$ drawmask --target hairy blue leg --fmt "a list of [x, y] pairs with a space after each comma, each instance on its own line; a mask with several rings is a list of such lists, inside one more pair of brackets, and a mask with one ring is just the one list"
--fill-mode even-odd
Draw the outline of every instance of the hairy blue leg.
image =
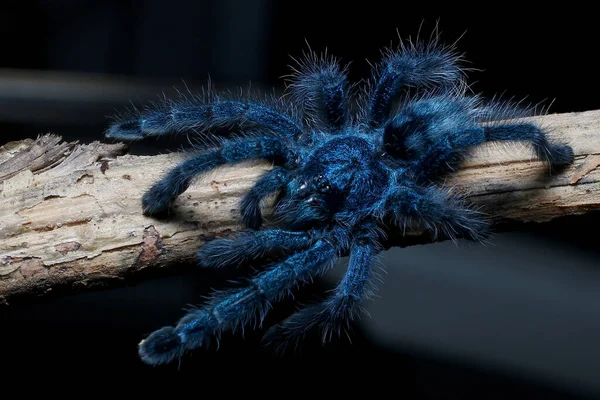
[[296, 72], [293, 82], [290, 86], [294, 99], [303, 105], [310, 117], [314, 118], [319, 128], [330, 133], [340, 133], [349, 121], [349, 111], [350, 89], [348, 82], [346, 68], [342, 69], [334, 59], [325, 57], [319, 58], [312, 52], [308, 57], [300, 63], [299, 68]]
[[436, 240], [440, 235], [453, 240], [459, 237], [474, 241], [481, 241], [489, 235], [489, 225], [481, 217], [480, 213], [470, 208], [457, 196], [452, 196], [440, 189], [433, 186], [429, 187], [423, 187], [399, 185], [392, 189], [376, 207], [374, 212], [380, 216], [389, 215], [396, 226], [405, 229], [413, 223], [419, 223], [433, 233]]
[[151, 365], [165, 364], [182, 355], [184, 351], [196, 349], [205, 345], [216, 335], [226, 330], [233, 330], [239, 327], [244, 327], [252, 320], [256, 318], [261, 322], [272, 303], [279, 301], [300, 283], [305, 282], [324, 272], [336, 263], [338, 250], [329, 241], [319, 240], [313, 247], [303, 252], [293, 255], [286, 260], [265, 271], [258, 274], [248, 282], [246, 287], [226, 291], [213, 297], [207, 305], [189, 313], [179, 321], [175, 327], [165, 327], [151, 334], [140, 343], [138, 353], [142, 360]]
[[551, 143], [547, 138], [546, 134], [538, 127], [533, 124], [527, 123], [509, 123], [496, 126], [488, 127], [484, 128], [485, 141], [525, 141], [531, 143], [538, 158], [547, 162], [552, 166], [561, 166], [571, 164], [574, 159], [573, 149], [567, 145]]
[[414, 45], [416, 46], [400, 49], [403, 51], [391, 51], [387, 53], [382, 61], [378, 66], [378, 77], [369, 95], [367, 107], [367, 122], [372, 127], [378, 127], [388, 119], [391, 111], [394, 99], [407, 87], [437, 87], [446, 88], [456, 84], [460, 79], [462, 75], [458, 62], [461, 58], [449, 49], [434, 45], [432, 46]]
[[413, 164], [409, 166], [409, 170], [417, 182], [426, 183], [441, 177], [446, 173], [456, 168], [463, 158], [467, 150], [472, 147], [476, 146], [485, 142], [485, 130], [482, 128], [473, 128], [454, 132], [446, 135], [442, 135], [438, 140], [430, 144], [426, 149]]
[[118, 121], [110, 125], [104, 135], [108, 138], [131, 141], [143, 139], [147, 137], [159, 136], [171, 133], [186, 133], [198, 129], [209, 129], [214, 127], [241, 124], [246, 128], [269, 130], [278, 135], [293, 138], [300, 136], [303, 131], [300, 125], [291, 117], [263, 104], [240, 101], [227, 101], [223, 100], [208, 104], [200, 104], [174, 103], [166, 110], [151, 110], [143, 112], [138, 118]]
[[173, 200], [188, 188], [193, 178], [221, 165], [235, 163], [249, 159], [267, 159], [278, 165], [286, 164], [290, 151], [279, 138], [269, 137], [231, 142], [226, 142], [221, 148], [204, 152], [189, 159], [175, 167], [164, 177], [150, 188], [142, 198], [143, 209], [145, 214], [155, 214], [168, 209]]
[[572, 163], [574, 156], [572, 148], [566, 145], [550, 143], [542, 130], [533, 124], [525, 123], [508, 123], [495, 126], [474, 128], [460, 131], [456, 131], [440, 138], [428, 148], [426, 152], [410, 168], [419, 181], [424, 182], [437, 179], [449, 171], [456, 169], [462, 161], [467, 150], [482, 143], [492, 141], [526, 141], [532, 145], [536, 155], [542, 160], [547, 162], [553, 167], [561, 166]]
[[217, 268], [231, 266], [238, 266], [254, 259], [263, 257], [268, 254], [277, 253], [296, 252], [307, 248], [314, 244], [317, 239], [312, 232], [302, 232], [286, 231], [278, 229], [267, 229], [269, 230], [243, 232], [238, 234], [235, 238], [218, 239], [207, 243], [198, 250], [197, 255], [198, 264], [202, 267]]
[[284, 168], [275, 168], [259, 179], [246, 195], [242, 198], [240, 206], [241, 212], [241, 218], [246, 227], [253, 229], [259, 229], [262, 224], [262, 217], [260, 205], [262, 200], [267, 196], [285, 187], [286, 184], [289, 183], [289, 175]]
[[476, 98], [458, 97], [453, 94], [444, 94], [408, 102], [400, 112], [386, 122], [382, 134], [382, 150], [395, 159], [406, 161], [414, 161], [431, 149], [439, 138], [443, 148], [447, 145], [448, 132], [461, 131], [465, 129], [474, 127], [472, 114], [477, 105]]
[[297, 343], [313, 328], [319, 328], [322, 333], [322, 341], [328, 341], [334, 333], [340, 335], [343, 325], [349, 325], [351, 321], [357, 318], [362, 306], [363, 301], [373, 294], [371, 282], [373, 273], [372, 268], [373, 261], [378, 251], [378, 245], [373, 238], [363, 234], [353, 241], [351, 246], [348, 267], [345, 275], [332, 294], [324, 301], [304, 308], [293, 314], [281, 324], [271, 327], [264, 336], [263, 341], [271, 346], [275, 346], [278, 350], [282, 351], [292, 344]]

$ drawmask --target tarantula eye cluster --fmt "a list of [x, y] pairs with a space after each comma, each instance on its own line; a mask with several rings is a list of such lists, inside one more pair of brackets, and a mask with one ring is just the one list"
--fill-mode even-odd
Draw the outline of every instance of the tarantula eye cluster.
[[315, 184], [317, 190], [321, 193], [327, 193], [330, 191], [331, 187], [327, 178], [322, 175], [318, 175], [318, 176], [314, 178], [316, 183]]
[[[264, 260], [264, 265], [245, 285], [215, 294], [204, 304], [190, 311], [175, 325], [157, 330], [140, 343], [139, 354], [143, 361], [153, 365], [172, 362], [186, 351], [206, 346], [224, 331], [238, 329], [254, 321], [261, 324], [270, 307], [299, 286], [324, 273], [342, 257], [348, 256], [347, 273], [326, 300], [307, 306], [267, 331], [264, 341], [282, 348], [301, 339], [310, 329], [321, 329], [324, 341], [340, 331], [362, 311], [362, 302], [373, 294], [373, 265], [384, 238], [395, 228], [405, 229], [410, 222], [422, 225], [438, 237], [480, 240], [487, 235], [488, 225], [466, 201], [450, 195], [440, 184], [446, 174], [454, 172], [469, 149], [489, 141], [522, 141], [531, 144], [537, 156], [555, 168], [573, 162], [573, 149], [563, 144], [549, 142], [544, 131], [534, 123], [514, 119], [527, 114], [509, 104], [466, 95], [460, 57], [452, 48], [439, 45], [437, 36], [428, 43], [405, 44], [386, 52], [356, 100], [344, 67], [334, 59], [309, 53], [294, 70], [289, 88], [293, 101], [283, 98], [259, 100], [248, 97], [231, 98], [211, 93], [204, 97], [165, 102], [165, 106], [115, 121], [105, 133], [108, 138], [132, 140], [168, 134], [192, 134], [232, 125], [243, 131], [234, 138], [214, 140], [221, 145], [196, 151], [147, 190], [142, 199], [144, 214], [151, 216], [170, 208], [173, 199], [185, 192], [193, 178], [201, 176], [219, 166], [254, 159], [269, 160], [273, 165], [240, 200], [240, 218], [247, 229], [234, 236], [205, 243], [196, 253], [199, 266], [207, 268], [234, 267], [251, 261]], [[278, 194], [274, 207], [276, 218], [274, 226], [263, 225], [261, 201], [272, 194]], [[402, 93], [409, 87], [417, 92], [393, 107]], [[358, 113], [352, 114], [349, 106], [355, 99], [359, 105]]]

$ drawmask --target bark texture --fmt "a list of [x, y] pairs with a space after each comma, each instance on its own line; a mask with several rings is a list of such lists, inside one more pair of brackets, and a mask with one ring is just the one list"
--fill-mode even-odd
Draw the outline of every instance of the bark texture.
[[[163, 268], [176, 263], [193, 261], [196, 250], [208, 239], [226, 235], [239, 229], [237, 201], [270, 166], [262, 161], [221, 168], [198, 180], [175, 202], [172, 215], [166, 220], [142, 216], [140, 199], [146, 189], [183, 158], [177, 153], [152, 156], [135, 156], [126, 154], [126, 145], [94, 142], [90, 144], [64, 143], [58, 136], [46, 135], [34, 140], [8, 143], [0, 148], [0, 303], [7, 304], [15, 297], [46, 294], [56, 288], [77, 290], [115, 283], [145, 270]], [[531, 147], [520, 143], [490, 143], [475, 149], [467, 162], [445, 184], [463, 193], [490, 215], [494, 224], [509, 222], [545, 222], [558, 217], [589, 213], [600, 209], [600, 110], [580, 113], [560, 114], [537, 117], [550, 132], [551, 138], [565, 142], [573, 147], [576, 157], [574, 165], [552, 176], [545, 164], [534, 159]]]

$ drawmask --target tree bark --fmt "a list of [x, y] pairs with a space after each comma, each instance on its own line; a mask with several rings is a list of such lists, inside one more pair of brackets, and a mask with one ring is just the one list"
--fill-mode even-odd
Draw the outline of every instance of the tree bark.
[[[34, 140], [8, 143], [0, 148], [0, 303], [7, 304], [15, 299], [45, 294], [57, 289], [80, 290], [104, 285], [109, 287], [148, 270], [157, 270], [178, 263], [193, 261], [196, 250], [211, 238], [225, 236], [240, 229], [238, 200], [271, 165], [262, 162], [251, 162], [218, 169], [196, 182], [175, 201], [172, 214], [166, 220], [142, 216], [140, 199], [146, 189], [183, 158], [183, 154], [175, 153], [152, 156], [135, 156], [126, 154], [126, 145], [95, 142], [90, 144], [64, 143], [58, 136], [46, 135]], [[510, 222], [546, 222], [558, 217], [590, 213], [600, 208], [600, 110], [579, 113], [559, 114], [537, 117], [550, 132], [550, 138], [572, 145], [576, 156], [575, 164], [558, 173], [550, 174], [547, 165], [535, 159], [530, 147], [522, 143], [489, 143], [474, 149], [468, 161], [444, 183], [465, 195], [489, 215], [494, 225]], [[267, 203], [264, 216], [269, 216]]]

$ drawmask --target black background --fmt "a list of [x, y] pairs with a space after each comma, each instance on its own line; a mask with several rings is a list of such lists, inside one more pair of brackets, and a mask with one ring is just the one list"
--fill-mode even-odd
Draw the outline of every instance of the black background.
[[[462, 36], [458, 46], [477, 71], [470, 73], [474, 90], [489, 96], [500, 93], [551, 106], [550, 112], [571, 112], [600, 109], [597, 51], [597, 17], [593, 10], [562, 5], [525, 10], [522, 4], [480, 3], [476, 6], [452, 4], [444, 10], [430, 3], [301, 1], [293, 2], [260, 0], [238, 1], [8, 1], [0, 4], [0, 79], [7, 80], [16, 69], [33, 73], [94, 74], [136, 79], [153, 88], [181, 87], [183, 79], [194, 89], [209, 77], [221, 88], [252, 83], [254, 87], [280, 88], [292, 56], [299, 56], [307, 41], [315, 51], [325, 49], [351, 64], [353, 81], [366, 77], [370, 69], [366, 60], [378, 61], [381, 48], [418, 33], [428, 35], [438, 20], [444, 41], [453, 42]], [[539, 353], [540, 360], [551, 354], [552, 374], [522, 371], [510, 364], [501, 368], [486, 358], [475, 359], [444, 351], [444, 329], [439, 334], [442, 346], [412, 345], [399, 332], [397, 342], [375, 334], [401, 307], [386, 295], [373, 304], [374, 321], [366, 321], [366, 331], [357, 325], [350, 345], [346, 339], [325, 348], [308, 338], [302, 353], [279, 358], [260, 348], [260, 330], [222, 339], [220, 349], [187, 356], [180, 366], [152, 369], [140, 363], [135, 352], [137, 341], [154, 329], [176, 321], [185, 305], [200, 303], [211, 287], [222, 284], [227, 277], [183, 266], [168, 277], [136, 283], [126, 287], [53, 298], [2, 309], [0, 366], [29, 383], [46, 376], [70, 390], [81, 375], [98, 387], [117, 389], [116, 382], [135, 389], [186, 387], [195, 396], [221, 396], [232, 388], [287, 396], [301, 388], [317, 394], [355, 392], [411, 398], [566, 398], [589, 394], [600, 387], [595, 375], [597, 344], [567, 334], [587, 326], [600, 328], [593, 294], [576, 304], [591, 307], [574, 318], [567, 306], [581, 289], [575, 286], [544, 294], [566, 308], [542, 323], [556, 331], [567, 332], [564, 341], [552, 341]], [[499, 247], [487, 253], [469, 248], [456, 249], [455, 257], [437, 256], [452, 246], [443, 245], [388, 252], [385, 263], [387, 269], [420, 267], [435, 274], [437, 269], [447, 271], [487, 270], [492, 267], [510, 271], [501, 296], [510, 300], [523, 270], [538, 274], [542, 282], [576, 271], [587, 278], [585, 288], [592, 294], [598, 286], [596, 216], [588, 216], [529, 227], [517, 236], [499, 235]], [[134, 91], [120, 98], [94, 102], [93, 96], [82, 105], [54, 100], [64, 87], [37, 95], [34, 84], [31, 97], [19, 97], [19, 91], [3, 86], [0, 92], [2, 143], [50, 131], [83, 141], [100, 140], [107, 121], [105, 117], [143, 96]], [[450, 321], [468, 337], [496, 329], [520, 330], [510, 322], [536, 317], [524, 299], [521, 307], [465, 321]], [[414, 291], [447, 304], [474, 304], [480, 295], [466, 295], [458, 288], [441, 293], [425, 280], [415, 280]], [[521, 337], [517, 344], [499, 341], [497, 353], [523, 354], [541, 338]], [[398, 293], [407, 289], [391, 271], [386, 277], [385, 293]], [[310, 287], [300, 299], [307, 299], [335, 282], [331, 280]], [[427, 311], [418, 304], [401, 305], [412, 309], [402, 324]], [[568, 256], [557, 261], [550, 250], [563, 249]], [[278, 312], [284, 316], [294, 305], [285, 303]], [[483, 272], [478, 283], [495, 278]]]

